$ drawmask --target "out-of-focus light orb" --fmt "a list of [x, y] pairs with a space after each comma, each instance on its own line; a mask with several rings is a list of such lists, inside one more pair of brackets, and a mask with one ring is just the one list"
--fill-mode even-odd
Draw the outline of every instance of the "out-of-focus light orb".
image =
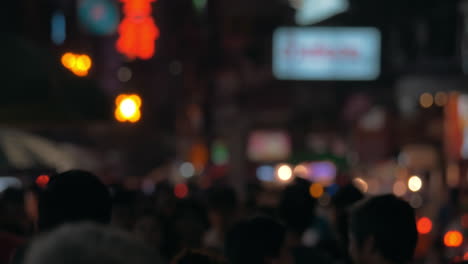
[[76, 63], [76, 58], [74, 54], [69, 52], [66, 52], [61, 58], [61, 62], [64, 67], [70, 69], [74, 67]]
[[420, 177], [415, 175], [415, 176], [410, 177], [410, 179], [408, 181], [408, 187], [412, 192], [416, 192], [420, 191], [423, 185], [423, 183]]
[[454, 230], [450, 231], [448, 231], [444, 236], [444, 242], [445, 246], [450, 247], [458, 247], [462, 245], [464, 239], [462, 233], [458, 231]]
[[121, 103], [120, 108], [122, 114], [125, 118], [129, 118], [133, 116], [137, 112], [138, 108], [138, 107], [135, 101], [129, 98], [125, 98]]
[[448, 102], [448, 97], [447, 93], [443, 92], [437, 92], [435, 96], [435, 104], [440, 107], [445, 106]]
[[177, 198], [182, 199], [187, 197], [189, 192], [188, 186], [186, 184], [182, 183], [181, 184], [177, 184], [174, 188], [174, 194]]
[[468, 252], [466, 252], [463, 257], [464, 262], [465, 261], [468, 261]]
[[402, 181], [396, 181], [393, 186], [393, 192], [395, 196], [400, 196], [398, 197], [404, 196], [407, 192], [407, 188], [406, 184]]
[[122, 94], [117, 97], [115, 101], [116, 104], [115, 117], [119, 122], [124, 122], [128, 121], [129, 122], [134, 123], [138, 122], [141, 118], [141, 113], [140, 109], [142, 102], [141, 98], [137, 95], [133, 94], [133, 95]]
[[312, 183], [309, 189], [310, 194], [312, 197], [317, 199], [321, 197], [324, 193], [324, 187], [319, 183], [314, 183], [313, 185]]
[[355, 178], [353, 181], [354, 186], [360, 190], [361, 192], [366, 193], [368, 192], [368, 185], [366, 181], [361, 178]]
[[257, 176], [257, 179], [261, 181], [270, 182], [274, 181], [275, 177], [275, 171], [274, 167], [268, 165], [265, 165], [258, 167], [256, 172]]
[[119, 81], [124, 82], [128, 82], [132, 77], [132, 72], [130, 68], [126, 67], [121, 67], [118, 69], [117, 76], [119, 80]]
[[76, 59], [76, 65], [75, 65], [77, 70], [80, 71], [89, 71], [90, 67], [91, 69], [92, 63], [91, 58], [87, 55], [78, 55]]
[[420, 97], [420, 103], [421, 107], [426, 108], [427, 108], [431, 107], [434, 103], [434, 99], [432, 95], [433, 94], [427, 93], [423, 93]]
[[412, 207], [416, 209], [421, 208], [423, 204], [423, 198], [418, 194], [413, 194], [411, 197], [409, 202]]
[[419, 234], [427, 234], [431, 232], [432, 230], [433, 225], [431, 220], [430, 219], [426, 217], [421, 217], [417, 222], [417, 229]]
[[180, 170], [180, 173], [183, 177], [188, 178], [193, 177], [195, 173], [195, 169], [192, 163], [188, 162], [184, 162], [186, 163], [182, 163], [179, 170]]
[[295, 167], [293, 172], [295, 173], [293, 174], [299, 177], [303, 178], [307, 177], [308, 173], [308, 168], [304, 165], [300, 164]]
[[278, 166], [277, 173], [278, 179], [282, 181], [287, 181], [291, 180], [292, 176], [293, 176], [293, 172], [290, 166], [285, 164]]
[[37, 186], [39, 186], [41, 188], [45, 188], [49, 182], [50, 181], [50, 177], [47, 175], [41, 175], [37, 177], [35, 183], [36, 181]]

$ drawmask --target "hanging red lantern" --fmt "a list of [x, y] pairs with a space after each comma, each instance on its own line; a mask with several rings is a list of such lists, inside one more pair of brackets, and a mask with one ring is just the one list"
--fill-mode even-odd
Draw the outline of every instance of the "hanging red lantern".
[[142, 59], [149, 59], [155, 54], [155, 42], [159, 37], [160, 33], [158, 28], [156, 25], [152, 16], [152, 8], [151, 3], [156, 1], [154, 0], [119, 0], [124, 4], [123, 11], [125, 16], [118, 28], [119, 36], [116, 45], [117, 50], [131, 59], [139, 58]]

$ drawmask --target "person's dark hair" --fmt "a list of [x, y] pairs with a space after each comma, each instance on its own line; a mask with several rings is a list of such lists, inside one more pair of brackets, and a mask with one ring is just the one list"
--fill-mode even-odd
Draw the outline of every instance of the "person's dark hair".
[[140, 242], [135, 240], [127, 234], [107, 227], [86, 223], [79, 224], [65, 225], [34, 240], [25, 257], [25, 264], [88, 264], [92, 263], [107, 264], [157, 264], [160, 262], [156, 253], [151, 249]]
[[185, 249], [177, 256], [176, 256], [172, 262], [172, 264], [226, 264], [226, 262], [222, 257], [206, 252], [198, 250], [193, 250]]
[[340, 189], [332, 198], [331, 203], [331, 207], [335, 210], [336, 223], [335, 227], [340, 239], [344, 246], [348, 245], [348, 217], [349, 210], [353, 204], [365, 198], [361, 191], [351, 184], [349, 184]]
[[300, 235], [310, 226], [311, 226], [315, 216], [316, 199], [312, 198], [309, 192], [310, 182], [300, 179], [296, 179], [294, 183], [290, 185], [283, 191], [280, 202], [279, 209], [279, 213], [281, 218], [284, 222], [289, 230], [293, 231]]
[[104, 184], [94, 175], [88, 172], [79, 170], [72, 170], [52, 176], [50, 181], [39, 197], [39, 221], [38, 226], [42, 231], [54, 228], [66, 223], [85, 221], [90, 221], [103, 224], [109, 224], [111, 216], [111, 200], [109, 192]]
[[276, 258], [280, 256], [282, 247], [285, 242], [286, 231], [283, 225], [271, 218], [263, 217], [257, 217], [252, 219], [239, 222], [227, 233], [225, 241], [225, 255], [230, 264], [257, 264], [264, 263], [266, 258]]
[[351, 213], [350, 226], [350, 233], [354, 236], [359, 247], [361, 247], [368, 238], [373, 238], [375, 250], [384, 258], [395, 263], [405, 263], [412, 260], [417, 242], [417, 234], [414, 210], [408, 203], [392, 195], [385, 195], [372, 198], [357, 204], [353, 209]]

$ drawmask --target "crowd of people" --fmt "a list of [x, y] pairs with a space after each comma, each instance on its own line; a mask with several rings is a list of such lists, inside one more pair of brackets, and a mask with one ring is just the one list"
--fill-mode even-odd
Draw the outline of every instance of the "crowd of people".
[[260, 204], [254, 199], [241, 200], [234, 189], [228, 186], [213, 186], [208, 189], [193, 190], [185, 199], [177, 199], [170, 183], [158, 183], [152, 193], [126, 190], [119, 186], [106, 186], [92, 173], [74, 170], [52, 176], [47, 185], [42, 188], [34, 187], [27, 190], [7, 189], [0, 195], [0, 263], [27, 264], [88, 264], [92, 263], [111, 264], [162, 264], [166, 263], [181, 264], [281, 264], [285, 263], [376, 264], [402, 264], [411, 262], [416, 248], [417, 236], [414, 211], [406, 202], [391, 195], [366, 197], [352, 185], [342, 187], [332, 198], [326, 219], [316, 214], [317, 202], [309, 193], [310, 183], [298, 178], [279, 193], [277, 206], [271, 208]]

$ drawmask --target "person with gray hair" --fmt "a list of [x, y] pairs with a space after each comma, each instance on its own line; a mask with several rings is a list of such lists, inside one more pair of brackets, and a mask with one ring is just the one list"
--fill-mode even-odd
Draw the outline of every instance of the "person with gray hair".
[[25, 264], [92, 264], [96, 263], [103, 264], [157, 264], [161, 263], [158, 256], [153, 250], [134, 239], [129, 235], [120, 231], [107, 227], [88, 223], [80, 223], [82, 224], [65, 225], [51, 232], [41, 236], [34, 240], [25, 257]]

